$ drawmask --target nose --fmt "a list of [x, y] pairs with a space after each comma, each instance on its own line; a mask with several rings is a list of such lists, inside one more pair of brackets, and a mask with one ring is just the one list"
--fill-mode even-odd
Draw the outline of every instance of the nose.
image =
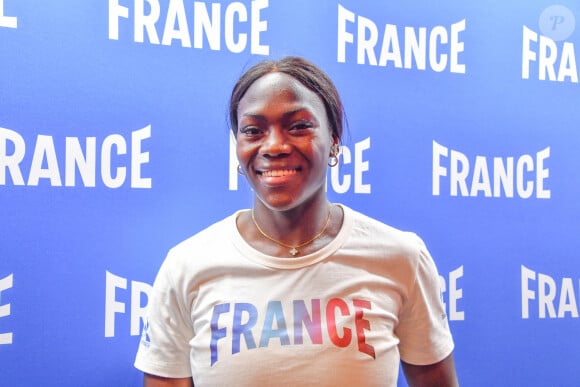
[[262, 155], [272, 157], [283, 155], [289, 153], [290, 149], [289, 143], [284, 131], [279, 129], [280, 128], [271, 127], [267, 132], [262, 145], [261, 150]]

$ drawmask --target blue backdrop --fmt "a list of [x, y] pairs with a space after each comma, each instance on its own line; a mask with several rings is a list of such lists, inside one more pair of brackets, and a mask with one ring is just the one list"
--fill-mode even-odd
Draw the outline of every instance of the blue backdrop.
[[349, 128], [338, 169], [328, 174], [328, 196], [399, 228], [413, 230], [423, 237], [438, 265], [445, 302], [456, 343], [456, 362], [460, 381], [467, 386], [580, 386], [579, 311], [580, 293], [579, 232], [580, 159], [578, 62], [580, 39], [574, 23], [580, 7], [577, 1], [425, 1], [244, 1], [122, 0], [60, 1], [2, 0], [0, 12], [0, 386], [133, 386], [141, 384], [141, 375], [132, 365], [150, 285], [169, 247], [238, 209], [251, 206], [251, 190], [238, 176], [226, 119], [229, 91], [245, 68], [268, 56], [303, 55], [323, 67], [336, 82], [346, 105]]

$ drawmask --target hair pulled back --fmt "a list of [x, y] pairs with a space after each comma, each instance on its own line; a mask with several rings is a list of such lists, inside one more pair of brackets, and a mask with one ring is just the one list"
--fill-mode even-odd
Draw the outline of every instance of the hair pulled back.
[[237, 82], [234, 87], [230, 98], [229, 111], [229, 119], [232, 132], [236, 135], [238, 128], [238, 108], [240, 101], [253, 83], [264, 75], [277, 72], [286, 74], [294, 78], [310, 90], [319, 96], [324, 105], [332, 132], [339, 142], [342, 139], [344, 111], [340, 96], [334, 84], [327, 74], [311, 62], [301, 57], [289, 56], [278, 60], [265, 60], [253, 66], [244, 73]]

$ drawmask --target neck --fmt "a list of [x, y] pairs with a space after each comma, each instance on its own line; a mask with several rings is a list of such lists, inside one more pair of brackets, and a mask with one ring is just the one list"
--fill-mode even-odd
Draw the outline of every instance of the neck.
[[289, 250], [291, 255], [297, 255], [300, 248], [305, 247], [313, 243], [324, 234], [331, 220], [331, 205], [326, 199], [323, 205], [309, 206], [299, 209], [294, 209], [290, 211], [274, 211], [267, 208], [261, 202], [252, 209], [252, 220], [256, 229], [261, 236], [261, 239], [266, 239], [271, 244], [275, 244]]

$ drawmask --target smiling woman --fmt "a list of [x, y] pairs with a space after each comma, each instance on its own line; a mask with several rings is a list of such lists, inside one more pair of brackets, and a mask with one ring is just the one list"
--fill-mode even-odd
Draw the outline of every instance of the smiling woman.
[[179, 244], [171, 250], [157, 276], [150, 299], [147, 328], [134, 364], [145, 373], [146, 386], [189, 385], [267, 385], [275, 384], [312, 385], [375, 385], [396, 386], [401, 362], [410, 385], [434, 385], [453, 386], [457, 384], [452, 354], [453, 343], [440, 297], [437, 269], [422, 240], [413, 233], [400, 231], [342, 205], [330, 203], [326, 195], [325, 182], [328, 168], [336, 165], [343, 124], [343, 108], [338, 92], [329, 77], [312, 63], [302, 58], [289, 57], [276, 61], [264, 61], [249, 69], [234, 86], [230, 102], [230, 118], [240, 169], [254, 190], [253, 208], [239, 211]]
[[[247, 91], [238, 106], [237, 156], [250, 184], [255, 191], [257, 199], [255, 205], [258, 217], [265, 217], [263, 206], [278, 210], [274, 214], [284, 210], [311, 209], [323, 208], [319, 214], [315, 211], [311, 216], [323, 215], [320, 219], [323, 223], [327, 210], [323, 204], [326, 199], [324, 189], [328, 159], [331, 155], [331, 151], [338, 142], [338, 138], [331, 133], [323, 104], [318, 96], [289, 75], [276, 72], [260, 77]], [[280, 237], [293, 238], [283, 224], [280, 230]], [[308, 226], [295, 230], [302, 234], [309, 234]], [[275, 229], [274, 223], [266, 226], [270, 230]], [[309, 227], [317, 227], [315, 223]], [[301, 235], [293, 237], [300, 239]]]

